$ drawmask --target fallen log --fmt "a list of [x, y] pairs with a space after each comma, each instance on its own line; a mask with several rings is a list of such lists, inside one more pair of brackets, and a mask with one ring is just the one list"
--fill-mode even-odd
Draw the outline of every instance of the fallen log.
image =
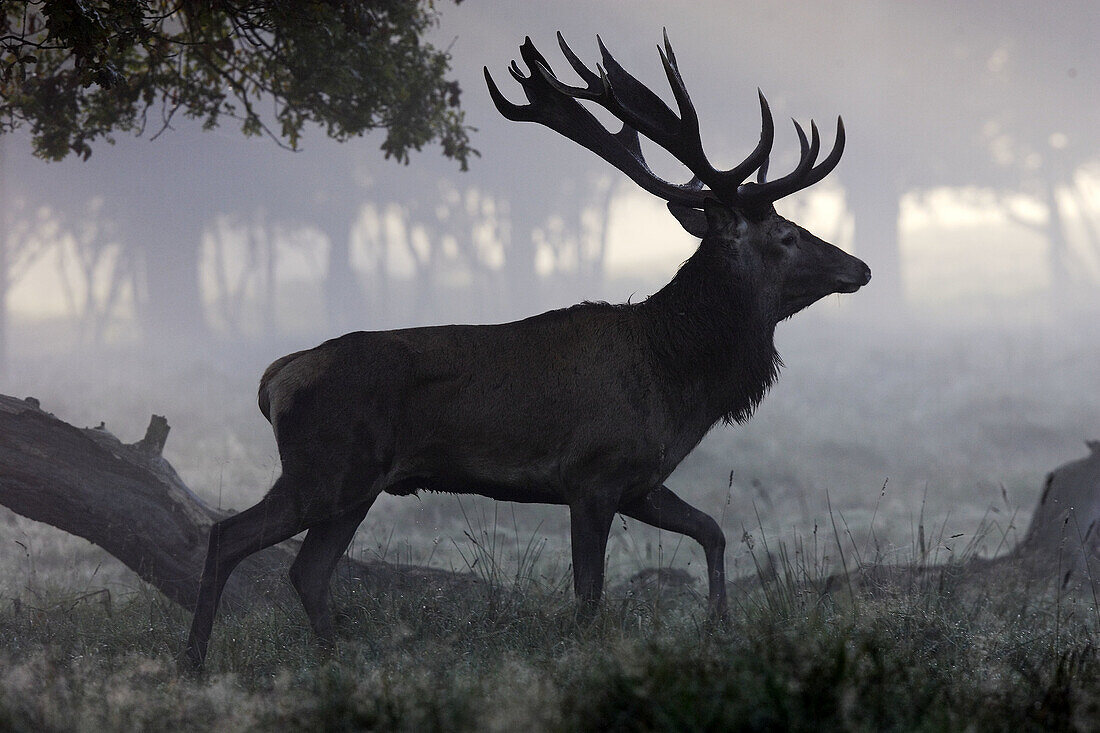
[[[97, 544], [175, 602], [192, 611], [212, 523], [228, 514], [210, 507], [189, 489], [161, 453], [170, 429], [164, 417], [154, 415], [143, 439], [126, 445], [102, 427], [79, 429], [42, 410], [37, 400], [0, 396], [0, 504], [25, 517], [51, 525]], [[300, 544], [292, 539], [247, 558], [232, 575], [223, 598], [228, 606], [250, 607], [259, 603], [285, 600], [290, 587], [284, 578]], [[369, 574], [371, 586], [411, 583], [447, 585], [473, 580], [464, 574], [413, 566], [402, 566], [379, 561], [363, 562], [344, 556], [336, 575], [342, 582], [362, 585]]]

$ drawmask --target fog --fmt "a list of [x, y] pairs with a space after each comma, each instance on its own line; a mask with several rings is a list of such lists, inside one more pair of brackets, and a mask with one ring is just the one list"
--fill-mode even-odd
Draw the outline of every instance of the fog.
[[[639, 301], [667, 281], [696, 244], [653, 198], [594, 155], [543, 127], [506, 121], [492, 108], [481, 73], [486, 65], [507, 97], [523, 99], [506, 69], [527, 34], [560, 72], [567, 68], [555, 41], [559, 29], [583, 60], [597, 61], [596, 32], [626, 68], [671, 101], [656, 49], [665, 27], [700, 115], [707, 154], [720, 168], [741, 161], [759, 138], [757, 87], [765, 93], [777, 120], [772, 175], [794, 166], [799, 148], [789, 118], [817, 121], [829, 146], [840, 114], [848, 133], [841, 166], [820, 184], [778, 203], [780, 212], [866, 260], [874, 278], [860, 293], [828, 297], [779, 327], [777, 341], [787, 367], [755, 417], [744, 426], [715, 428], [669, 483], [721, 521], [734, 546], [744, 531], [807, 535], [835, 509], [855, 535], [876, 531], [903, 547], [923, 520], [948, 535], [976, 533], [985, 518], [1005, 532], [1026, 520], [1047, 470], [1084, 453], [1082, 440], [1100, 437], [1100, 296], [1100, 59], [1094, 45], [1100, 7], [1090, 2], [755, 3], [606, 2], [528, 4], [477, 2], [445, 7], [431, 41], [450, 50], [478, 156], [465, 173], [433, 147], [415, 154], [407, 167], [381, 158], [378, 135], [337, 144], [313, 130], [296, 153], [265, 139], [244, 139], [229, 119], [211, 133], [184, 119], [97, 147], [88, 162], [34, 160], [25, 134], [0, 139], [0, 178], [5, 234], [2, 393], [38, 396], [44, 408], [77, 425], [105, 423], [124, 440], [136, 440], [150, 413], [165, 414], [174, 429], [165, 454], [197, 492], [212, 502], [241, 509], [259, 498], [279, 469], [273, 439], [253, 400], [260, 372], [273, 358], [347, 331], [454, 322], [499, 322], [584, 300]], [[450, 498], [428, 497], [379, 505], [361, 530], [372, 547], [389, 532], [438, 542]], [[687, 176], [654, 150], [656, 171], [683, 181]], [[563, 510], [536, 531], [561, 536]], [[641, 549], [628, 530], [615, 540], [633, 554]]]

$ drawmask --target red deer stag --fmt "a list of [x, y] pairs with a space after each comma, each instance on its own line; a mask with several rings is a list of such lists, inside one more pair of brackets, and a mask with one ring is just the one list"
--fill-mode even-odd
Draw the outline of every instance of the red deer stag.
[[[507, 324], [444, 326], [351, 333], [276, 360], [261, 378], [258, 405], [275, 430], [283, 472], [260, 503], [213, 526], [186, 652], [191, 665], [203, 663], [218, 602], [227, 577], [243, 557], [309, 529], [289, 574], [316, 634], [329, 644], [335, 635], [328, 604], [330, 575], [363, 518], [380, 492], [405, 496], [421, 490], [478, 494], [500, 500], [568, 505], [570, 513], [574, 588], [582, 614], [590, 614], [602, 595], [606, 542], [615, 513], [694, 538], [706, 551], [711, 611], [725, 613], [724, 535], [717, 523], [662, 484], [714, 424], [746, 421], [777, 376], [779, 361], [772, 339], [776, 324], [828, 294], [854, 292], [871, 279], [867, 265], [775, 213], [773, 202], [821, 180], [837, 165], [845, 142], [840, 119], [833, 150], [816, 166], [820, 142], [816, 125], [808, 138], [796, 122], [802, 158], [791, 173], [771, 182], [764, 179], [774, 134], [770, 108], [761, 94], [762, 134], [753, 153], [731, 170], [716, 171], [702, 151], [698, 120], [666, 36], [661, 57], [680, 115], [621, 67], [600, 43], [603, 65], [593, 72], [573, 54], [559, 34], [560, 49], [586, 86], [571, 87], [559, 81], [528, 38], [519, 50], [531, 73], [510, 67], [530, 103], [520, 106], [506, 101], [485, 69], [489, 92], [499, 111], [510, 120], [540, 122], [594, 152], [667, 203], [682, 225], [703, 242], [664, 288], [637, 304], [585, 303]], [[668, 151], [694, 174], [687, 184], [675, 185], [652, 174], [641, 152], [639, 133]], [[599, 104], [624, 124], [620, 132], [610, 133], [578, 100]]]

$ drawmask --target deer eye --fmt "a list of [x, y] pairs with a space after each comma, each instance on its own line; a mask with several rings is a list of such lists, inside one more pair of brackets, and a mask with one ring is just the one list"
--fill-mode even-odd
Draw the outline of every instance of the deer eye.
[[780, 244], [784, 247], [789, 248], [793, 247], [797, 244], [798, 238], [796, 234], [792, 232], [788, 232], [780, 237]]

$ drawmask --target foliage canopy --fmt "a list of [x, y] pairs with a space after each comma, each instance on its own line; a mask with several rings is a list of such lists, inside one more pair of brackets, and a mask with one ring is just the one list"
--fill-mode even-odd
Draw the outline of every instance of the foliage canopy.
[[458, 160], [464, 169], [473, 154], [459, 104], [460, 87], [448, 78], [450, 56], [420, 39], [438, 20], [434, 0], [116, 0], [28, 0], [3, 3], [0, 31], [0, 134], [28, 125], [36, 155], [57, 161], [72, 152], [87, 159], [93, 143], [118, 131], [141, 133], [152, 126], [159, 135], [177, 114], [202, 120], [206, 130], [217, 126], [223, 116], [238, 120], [245, 135], [267, 134], [287, 147], [297, 148], [305, 123], [315, 123], [339, 141], [379, 128], [387, 130], [381, 147], [387, 156], [407, 163], [409, 152], [438, 140], [445, 156]]

